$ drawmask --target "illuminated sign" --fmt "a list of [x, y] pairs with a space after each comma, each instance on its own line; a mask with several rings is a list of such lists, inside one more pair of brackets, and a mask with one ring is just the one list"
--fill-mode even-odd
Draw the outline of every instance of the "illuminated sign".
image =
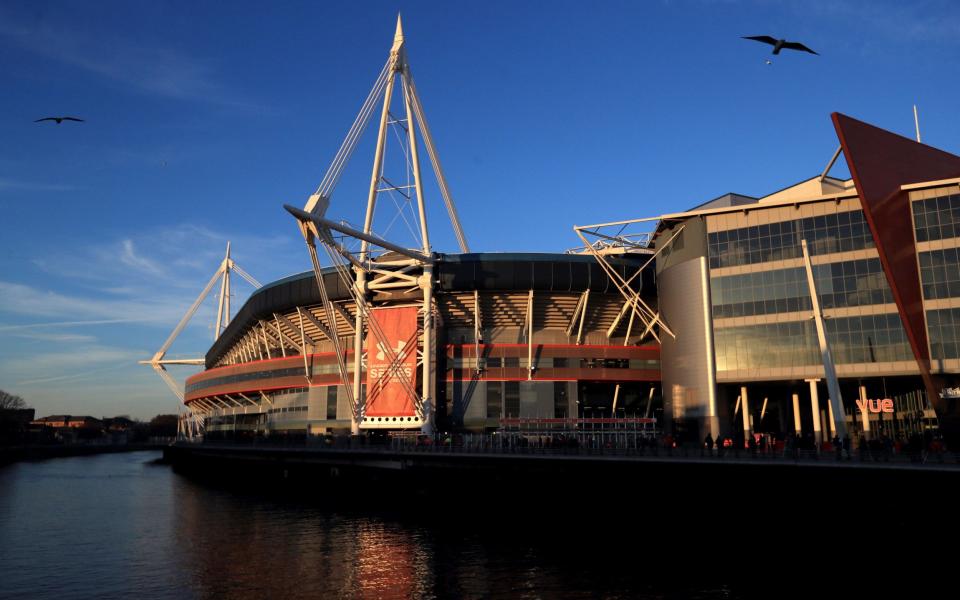
[[894, 404], [892, 399], [881, 399], [869, 400], [857, 399], [856, 404], [861, 413], [869, 412], [876, 413], [894, 413]]

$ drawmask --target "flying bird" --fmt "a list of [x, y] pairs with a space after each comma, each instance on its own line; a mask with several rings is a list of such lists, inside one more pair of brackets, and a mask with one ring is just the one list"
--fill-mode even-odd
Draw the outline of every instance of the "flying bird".
[[36, 123], [46, 121], [54, 121], [58, 124], [61, 124], [64, 120], [69, 121], [84, 122], [83, 119], [67, 116], [61, 117], [47, 117], [39, 119], [34, 121]]
[[770, 36], [742, 36], [742, 39], [752, 40], [768, 44], [774, 46], [772, 54], [778, 55], [782, 49], [788, 49], [808, 52], [815, 55], [819, 55], [818, 53], [799, 42], [790, 42], [783, 39], [776, 39]]

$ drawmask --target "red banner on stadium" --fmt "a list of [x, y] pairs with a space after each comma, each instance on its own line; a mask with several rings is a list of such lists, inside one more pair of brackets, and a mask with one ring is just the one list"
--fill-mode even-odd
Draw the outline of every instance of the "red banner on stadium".
[[370, 318], [378, 324], [396, 360], [391, 364], [388, 353], [372, 332], [368, 331], [367, 338], [367, 396], [365, 413], [367, 417], [388, 416], [415, 416], [415, 409], [413, 401], [402, 382], [404, 378], [408, 382], [411, 388], [415, 388], [416, 382], [417, 344], [418, 340], [417, 306], [409, 307], [383, 308], [374, 309], [370, 313]]

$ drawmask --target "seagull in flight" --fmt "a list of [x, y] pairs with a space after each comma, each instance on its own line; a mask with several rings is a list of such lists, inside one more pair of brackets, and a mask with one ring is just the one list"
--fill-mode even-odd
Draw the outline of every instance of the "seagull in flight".
[[69, 116], [64, 116], [62, 117], [47, 117], [36, 120], [33, 122], [37, 123], [45, 121], [55, 121], [58, 125], [65, 121], [84, 122], [84, 119], [77, 118]]
[[776, 39], [770, 36], [742, 36], [742, 39], [752, 40], [768, 44], [774, 46], [772, 54], [778, 55], [782, 49], [788, 49], [808, 52], [815, 55], [820, 55], [800, 42], [791, 42], [784, 39]]

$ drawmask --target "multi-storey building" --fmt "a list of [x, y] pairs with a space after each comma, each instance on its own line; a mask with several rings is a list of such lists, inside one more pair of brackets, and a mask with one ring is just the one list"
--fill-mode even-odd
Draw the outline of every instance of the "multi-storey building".
[[[839, 423], [830, 404], [800, 241], [806, 242], [843, 403], [846, 427], [867, 437], [926, 428], [938, 420], [948, 430], [957, 410], [948, 390], [960, 370], [960, 179], [960, 158], [840, 115], [833, 116], [852, 178], [843, 181], [824, 174], [758, 199], [731, 193], [683, 213], [663, 216], [653, 243], [658, 246], [657, 283], [661, 314], [677, 335], [664, 337], [662, 350], [664, 399], [668, 420], [696, 427], [697, 435], [750, 431], [805, 432], [819, 438], [836, 434]], [[869, 400], [894, 399], [893, 412], [885, 412]]]

